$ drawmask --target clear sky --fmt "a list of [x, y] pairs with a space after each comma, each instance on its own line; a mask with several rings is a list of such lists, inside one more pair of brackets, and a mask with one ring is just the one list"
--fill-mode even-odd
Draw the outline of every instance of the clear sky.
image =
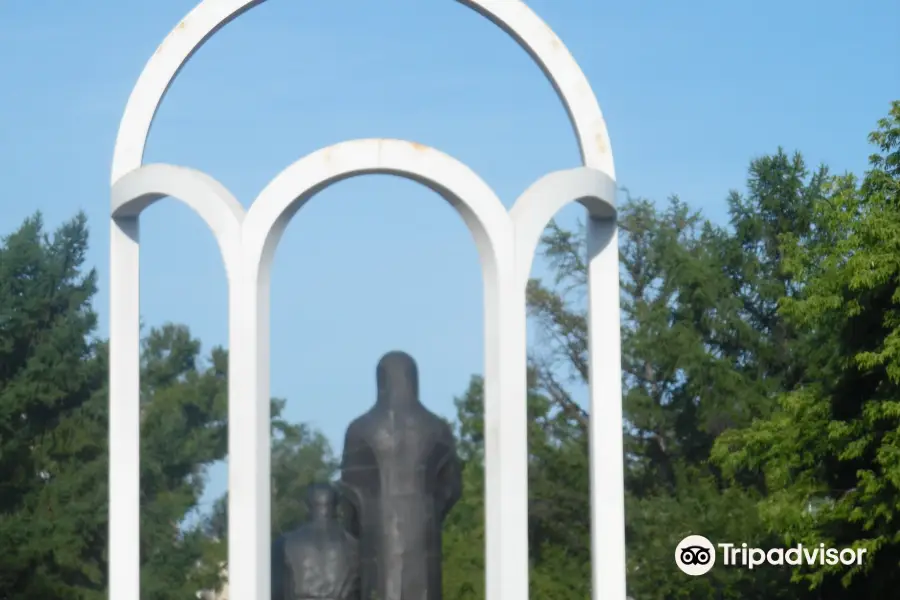
[[[228, 26], [203, 47], [173, 85], [156, 119], [145, 160], [197, 167], [222, 181], [246, 205], [280, 170], [311, 151], [344, 140], [368, 137], [404, 138], [433, 146], [467, 163], [493, 187], [508, 206], [532, 182], [549, 171], [578, 165], [577, 147], [564, 111], [548, 83], [523, 51], [490, 23], [452, 0], [270, 0]], [[900, 2], [813, 0], [533, 0], [530, 4], [563, 39], [592, 82], [610, 129], [619, 182], [636, 195], [660, 201], [675, 193], [719, 222], [726, 218], [724, 199], [730, 189], [743, 187], [748, 160], [782, 146], [803, 151], [811, 166], [824, 161], [837, 171], [863, 171], [869, 151], [865, 136], [900, 93]], [[481, 282], [475, 248], [461, 220], [436, 195], [407, 181], [371, 176], [340, 183], [322, 193], [295, 218], [279, 248], [273, 277], [272, 392], [288, 399], [287, 416], [317, 426], [339, 447], [345, 425], [374, 401], [374, 367], [381, 353], [404, 349], [419, 360], [423, 400], [438, 413], [453, 416], [452, 400], [482, 366]], [[107, 331], [109, 169], [116, 129], [130, 91], [148, 57], [196, 0], [0, 0], [0, 232], [7, 233], [38, 209], [52, 227], [84, 209], [92, 226], [91, 264], [99, 270], [101, 290], [96, 306]], [[142, 216], [142, 314], [147, 323], [185, 322], [207, 347], [227, 342], [225, 275], [212, 237], [198, 217], [174, 201], [159, 203]], [[214, 471], [209, 499], [225, 490], [225, 470]], [[581, 209], [564, 210], [563, 222], [573, 223]]]

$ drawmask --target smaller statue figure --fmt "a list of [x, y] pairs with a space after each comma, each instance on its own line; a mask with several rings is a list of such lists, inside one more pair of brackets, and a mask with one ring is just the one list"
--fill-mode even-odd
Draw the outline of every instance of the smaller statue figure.
[[309, 510], [309, 522], [298, 529], [281, 537], [272, 545], [272, 600], [357, 600], [359, 594], [358, 553], [357, 541], [344, 528], [339, 520], [337, 511], [338, 494], [330, 484], [313, 484], [307, 491], [307, 503]]

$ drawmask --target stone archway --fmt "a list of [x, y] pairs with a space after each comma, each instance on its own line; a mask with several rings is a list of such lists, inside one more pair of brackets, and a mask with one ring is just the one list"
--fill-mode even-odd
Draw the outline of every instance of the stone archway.
[[278, 239], [293, 211], [324, 187], [340, 179], [366, 173], [389, 173], [419, 181], [443, 195], [458, 211], [472, 232], [481, 257], [485, 284], [486, 575], [488, 600], [520, 600], [528, 595], [526, 386], [525, 285], [540, 233], [558, 209], [568, 202], [579, 201], [589, 209], [589, 329], [591, 396], [591, 488], [594, 597], [624, 598], [625, 590], [618, 270], [612, 153], [602, 115], [587, 80], [559, 39], [525, 4], [516, 0], [459, 0], [500, 27], [520, 44], [542, 69], [566, 107], [581, 150], [584, 166], [544, 177], [523, 194], [508, 213], [488, 186], [464, 165], [432, 149], [396, 140], [358, 140], [323, 149], [295, 163], [272, 181], [247, 212], [220, 183], [197, 171], [169, 165], [142, 165], [144, 150], [152, 122], [163, 96], [185, 63], [214, 32], [263, 0], [204, 0], [173, 30], [147, 64], [128, 101], [117, 138], [112, 171], [110, 361], [110, 597], [114, 600], [139, 598], [139, 215], [146, 206], [164, 196], [176, 197], [196, 210], [216, 235], [229, 278], [229, 419], [250, 425], [229, 437], [229, 560], [230, 596], [242, 600], [269, 600], [268, 268]]

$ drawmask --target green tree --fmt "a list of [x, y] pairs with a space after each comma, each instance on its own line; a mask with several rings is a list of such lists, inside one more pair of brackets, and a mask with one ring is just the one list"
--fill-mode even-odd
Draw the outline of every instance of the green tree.
[[443, 541], [443, 592], [446, 600], [482, 600], [485, 595], [485, 570], [484, 551], [485, 545], [484, 480], [483, 457], [482, 382], [480, 378], [473, 377], [465, 393], [456, 400], [458, 420], [456, 427], [458, 439], [458, 451], [463, 464], [462, 478], [463, 490], [461, 498], [448, 515], [444, 524]]
[[[0, 596], [6, 600], [99, 600], [106, 597], [108, 476], [107, 395], [108, 347], [95, 336], [96, 317], [90, 305], [96, 290], [95, 273], [84, 266], [89, 234], [83, 214], [46, 236], [40, 214], [29, 219], [0, 245]], [[207, 523], [185, 526], [186, 517], [195, 514], [206, 485], [208, 467], [227, 456], [227, 352], [215, 347], [204, 359], [199, 341], [183, 326], [168, 324], [148, 330], [143, 340], [141, 360], [141, 555], [142, 599], [171, 600], [196, 597], [197, 590], [218, 586], [225, 545], [209, 534]], [[275, 507], [285, 527], [301, 518], [296, 505], [297, 487], [310, 478], [330, 475], [334, 465], [322, 435], [281, 418], [282, 401], [273, 403], [274, 475], [279, 493]]]
[[[745, 195], [734, 192], [729, 196], [730, 226], [717, 227], [676, 198], [660, 209], [648, 201], [629, 199], [619, 210], [623, 331], [623, 385], [629, 590], [640, 600], [686, 598], [802, 598], [804, 589], [790, 585], [789, 574], [779, 571], [718, 569], [703, 579], [684, 576], [671, 565], [675, 545], [683, 537], [694, 532], [721, 541], [739, 540], [764, 547], [778, 541], [760, 520], [756, 504], [768, 491], [758, 476], [747, 469], [736, 474], [741, 485], [731, 487], [708, 458], [718, 435], [770, 415], [777, 396], [807, 371], [804, 351], [813, 349], [804, 331], [797, 329], [776, 310], [783, 296], [800, 297], [802, 290], [794, 284], [785, 264], [784, 234], [795, 230], [804, 242], [816, 235], [811, 225], [813, 206], [822, 198], [829, 179], [824, 167], [810, 174], [801, 157], [779, 151], [751, 162]], [[533, 407], [530, 437], [531, 539], [534, 589], [540, 585], [542, 560], [559, 557], [547, 574], [564, 579], [574, 595], [589, 589], [587, 446], [588, 413], [581, 402], [588, 382], [585, 248], [582, 235], [551, 225], [543, 239], [544, 255], [554, 269], [554, 280], [529, 282], [528, 299], [533, 324], [542, 335], [531, 356], [533, 378], [528, 406]], [[551, 523], [571, 523], [567, 530]]]
[[[558, 411], [554, 411], [550, 400], [535, 391], [536, 384], [532, 376], [529, 398], [529, 535], [532, 558], [531, 595], [535, 598], [553, 597], [563, 600], [580, 600], [590, 595], [589, 513], [581, 512], [587, 492], [586, 440], [575, 431], [581, 427]], [[484, 597], [484, 554], [483, 383], [480, 377], [474, 377], [464, 395], [457, 399], [459, 447], [464, 466], [462, 499], [451, 512], [445, 524], [444, 543], [444, 593], [448, 600], [474, 600]]]
[[201, 343], [183, 326], [168, 324], [160, 328], [150, 330], [144, 340], [142, 353], [141, 496], [142, 597], [151, 600], [187, 597], [218, 579], [216, 565], [202, 565], [209, 541], [198, 527], [185, 528], [181, 524], [195, 509], [205, 489], [208, 467], [225, 457], [227, 449], [227, 355], [222, 348], [214, 348], [207, 363], [201, 361]]
[[786, 231], [783, 248], [790, 248], [786, 267], [803, 296], [787, 296], [781, 300], [781, 316], [793, 327], [809, 330], [809, 365], [789, 391], [779, 397], [780, 411], [739, 431], [730, 431], [718, 441], [714, 457], [731, 474], [747, 469], [761, 473], [770, 492], [759, 504], [765, 523], [789, 544], [850, 546], [867, 549], [867, 560], [855, 567], [821, 565], [795, 571], [794, 578], [818, 590], [822, 598], [880, 598], [892, 595], [900, 582], [900, 540], [895, 523], [900, 503], [900, 405], [897, 401], [900, 379], [900, 213], [900, 102], [893, 102], [890, 113], [869, 137], [877, 150], [860, 185], [851, 175], [833, 179], [828, 196], [816, 202], [810, 217], [816, 234], [805, 241]]
[[[623, 331], [623, 373], [626, 456], [626, 493], [629, 590], [637, 598], [736, 598], [757, 596], [776, 598], [780, 576], [720, 569], [701, 579], [684, 576], [672, 565], [674, 549], [680, 539], [693, 532], [721, 540], [758, 541], [762, 529], [755, 527], [753, 492], [723, 491], [716, 473], [706, 463], [717, 433], [753, 413], [754, 382], [735, 368], [734, 340], [746, 326], [741, 318], [741, 305], [726, 267], [732, 238], [726, 230], [713, 226], [677, 198], [661, 209], [643, 200], [629, 200], [620, 210]], [[539, 386], [560, 411], [576, 417], [582, 439], [586, 438], [587, 414], [573, 398], [587, 382], [587, 317], [582, 300], [586, 281], [583, 238], [553, 225], [547, 232], [544, 249], [557, 273], [553, 288], [533, 281], [528, 290], [532, 314], [544, 334], [536, 361]], [[587, 462], [583, 460], [579, 507], [569, 506], [570, 513], [588, 515]]]
[[0, 251], [0, 595], [11, 600], [91, 598], [104, 588], [105, 516], [101, 513], [105, 497], [97, 482], [105, 479], [106, 471], [98, 462], [104, 451], [96, 445], [95, 398], [106, 377], [96, 341], [91, 339], [97, 320], [89, 302], [96, 290], [96, 273], [83, 267], [88, 238], [84, 214], [63, 225], [51, 236], [46, 234], [40, 214], [27, 220], [17, 231], [4, 239]]
[[[333, 480], [337, 470], [337, 463], [329, 443], [323, 435], [304, 424], [292, 423], [282, 417], [286, 401], [282, 399], [273, 399], [271, 406], [272, 455], [271, 459], [272, 481], [272, 537], [294, 529], [307, 520], [306, 489], [312, 483]], [[227, 538], [227, 492], [216, 500], [212, 510], [205, 520], [204, 526], [208, 536], [223, 541]]]

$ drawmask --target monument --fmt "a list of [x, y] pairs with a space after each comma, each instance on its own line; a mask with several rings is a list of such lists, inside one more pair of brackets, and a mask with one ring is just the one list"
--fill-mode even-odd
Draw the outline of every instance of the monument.
[[418, 394], [418, 377], [416, 364], [408, 354], [393, 352], [382, 357], [377, 369], [378, 398], [372, 409], [354, 421], [348, 428], [342, 457], [341, 482], [354, 508], [359, 525], [362, 599], [377, 598], [384, 600], [441, 600], [441, 528], [444, 517], [460, 497], [462, 484], [454, 438], [449, 426], [421, 404]]
[[433, 190], [454, 208], [471, 232], [478, 252], [483, 278], [484, 333], [485, 527], [485, 580], [487, 600], [521, 600], [529, 596], [526, 307], [525, 289], [542, 232], [558, 210], [575, 201], [588, 209], [588, 311], [592, 577], [594, 599], [625, 599], [624, 471], [621, 388], [619, 277], [613, 155], [603, 115], [587, 78], [560, 38], [521, 0], [457, 0], [516, 41], [542, 71], [568, 113], [581, 156], [581, 164], [542, 176], [507, 208], [487, 183], [466, 165], [433, 148], [397, 139], [359, 139], [342, 142], [300, 158], [278, 174], [246, 209], [222, 183], [195, 169], [163, 163], [144, 164], [144, 150], [157, 109], [186, 62], [222, 27], [265, 0], [202, 0], [170, 33], [148, 61], [129, 97], [118, 131], [111, 170], [109, 373], [109, 597], [113, 600], [140, 599], [140, 215], [147, 206], [167, 196], [189, 205], [213, 231], [227, 273], [229, 318], [228, 419], [243, 426], [229, 428], [228, 557], [229, 594], [233, 600], [266, 600], [271, 597], [269, 310], [272, 262], [281, 236], [290, 221], [316, 193], [347, 178], [371, 174], [388, 174], [409, 179]]
[[310, 486], [307, 498], [309, 522], [297, 530], [286, 534], [276, 541], [272, 550], [272, 600], [357, 600], [359, 596], [359, 579], [358, 542], [344, 528], [337, 514], [338, 497], [334, 489], [327, 482]]
[[336, 491], [328, 484], [313, 485], [310, 491], [310, 523], [281, 537], [272, 548], [272, 600], [442, 600], [441, 528], [445, 517], [462, 493], [461, 473], [454, 437], [448, 424], [428, 410], [419, 399], [417, 366], [410, 355], [391, 351], [380, 360], [376, 371], [378, 391], [375, 406], [348, 426], [342, 458], [340, 489], [351, 507], [350, 528], [359, 539], [355, 539], [338, 523]]

